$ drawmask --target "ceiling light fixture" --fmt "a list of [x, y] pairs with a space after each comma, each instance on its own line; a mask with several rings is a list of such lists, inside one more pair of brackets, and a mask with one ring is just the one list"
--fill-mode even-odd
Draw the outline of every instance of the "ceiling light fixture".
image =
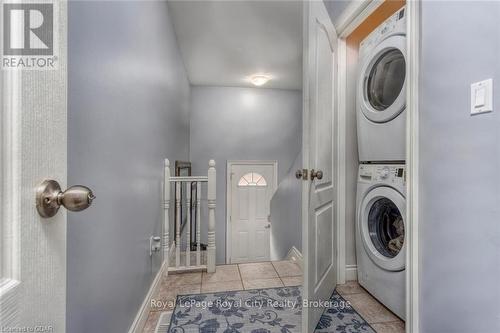
[[257, 86], [261, 86], [267, 83], [271, 78], [271, 76], [266, 74], [255, 74], [250, 77], [250, 81], [253, 85]]

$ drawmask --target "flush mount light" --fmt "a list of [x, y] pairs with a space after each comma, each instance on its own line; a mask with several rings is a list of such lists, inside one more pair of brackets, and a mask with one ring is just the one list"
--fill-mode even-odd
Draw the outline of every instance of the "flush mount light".
[[268, 82], [271, 78], [271, 76], [266, 74], [255, 74], [249, 77], [251, 83], [256, 86], [261, 86]]

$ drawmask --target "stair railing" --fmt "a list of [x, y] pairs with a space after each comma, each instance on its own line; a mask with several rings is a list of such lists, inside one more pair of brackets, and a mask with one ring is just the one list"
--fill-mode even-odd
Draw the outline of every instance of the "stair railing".
[[[210, 159], [207, 176], [183, 176], [171, 177], [170, 164], [169, 159], [165, 159], [164, 168], [164, 187], [163, 196], [164, 200], [163, 233], [162, 243], [163, 247], [163, 264], [166, 265], [165, 272], [180, 272], [205, 270], [209, 273], [215, 272], [215, 257], [216, 253], [215, 236], [216, 181], [216, 176], [215, 161]], [[208, 223], [207, 248], [204, 256], [201, 244], [201, 189], [203, 183], [207, 183]], [[184, 185], [186, 189], [186, 203], [188, 208], [186, 215], [187, 220], [186, 229], [186, 245], [183, 250], [181, 235], [181, 188]], [[171, 193], [172, 185], [175, 193], [174, 201], [177, 208], [174, 220], [176, 227], [176, 234], [171, 244], [169, 233], [170, 223], [170, 215]], [[191, 225], [192, 219], [191, 208], [194, 204], [194, 208], [196, 225], [196, 246], [194, 262], [191, 259]], [[191, 202], [191, 192], [192, 184], [196, 184], [196, 198], [193, 198], [194, 202]]]

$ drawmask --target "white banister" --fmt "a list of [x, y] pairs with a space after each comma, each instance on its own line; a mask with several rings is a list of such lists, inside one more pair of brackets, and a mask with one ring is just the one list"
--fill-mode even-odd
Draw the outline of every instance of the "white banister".
[[191, 230], [191, 182], [186, 182], [186, 206], [187, 210], [186, 212], [187, 222], [186, 220], [187, 226], [186, 224], [187, 229], [186, 236], [187, 240], [186, 255], [186, 261], [185, 265], [188, 267], [191, 266], [190, 260]]
[[164, 199], [163, 206], [164, 211], [163, 222], [163, 261], [166, 266], [165, 271], [168, 275], [169, 255], [169, 230], [170, 198], [170, 163], [168, 159], [164, 159], [164, 182], [163, 201]]
[[197, 182], [196, 197], [196, 250], [196, 265], [199, 266], [201, 262], [201, 230], [200, 232], [201, 224], [200, 222], [201, 218], [201, 182]]
[[208, 229], [207, 261], [207, 272], [211, 273], [215, 272], [215, 257], [216, 253], [215, 236], [215, 219], [216, 197], [216, 171], [215, 166], [216, 164], [214, 160], [209, 160], [208, 179], [208, 189], [207, 194], [209, 214]]
[[176, 238], [175, 242], [176, 252], [175, 260], [177, 269], [180, 265], [180, 248], [181, 217], [181, 183], [176, 182], [175, 185], [176, 215], [175, 221], [176, 225]]
[[208, 177], [206, 176], [175, 176], [170, 178], [171, 182], [196, 182], [200, 181], [202, 182], [206, 182], [208, 181]]
[[[210, 159], [208, 171], [206, 176], [171, 176], [170, 163], [168, 159], [164, 159], [163, 216], [163, 259], [166, 266], [166, 275], [170, 272], [181, 272], [205, 270], [210, 273], [215, 272], [216, 266], [215, 216], [216, 200], [216, 176], [215, 161]], [[202, 184], [207, 183], [208, 221], [202, 221], [201, 208]], [[172, 183], [173, 183], [175, 206], [174, 222], [175, 226], [175, 234], [171, 238], [169, 229], [170, 227], [171, 215]], [[195, 259], [191, 260], [191, 237], [193, 232], [192, 228], [193, 218], [196, 218], [196, 231], [194, 235], [196, 246], [196, 263], [194, 263]], [[208, 223], [207, 248], [202, 251], [201, 236], [201, 229], [202, 223]], [[185, 199], [187, 211], [185, 215], [186, 219], [185, 232], [181, 229], [183, 214], [180, 213]], [[187, 238], [187, 245], [184, 253], [181, 252], [181, 238]], [[192, 196], [191, 189], [193, 188], [196, 183], [196, 197]], [[186, 196], [183, 199], [184, 184], [185, 183]], [[181, 261], [181, 257], [185, 255], [186, 259]]]

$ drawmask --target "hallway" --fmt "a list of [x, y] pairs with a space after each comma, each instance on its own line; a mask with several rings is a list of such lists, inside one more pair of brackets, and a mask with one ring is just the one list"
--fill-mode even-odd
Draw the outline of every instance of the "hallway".
[[[185, 295], [272, 288], [302, 285], [302, 270], [298, 264], [293, 261], [284, 260], [280, 261], [226, 265], [218, 265], [216, 273], [210, 274], [203, 272], [172, 274], [163, 278], [159, 290], [150, 301], [150, 308], [148, 318], [143, 329], [142, 333], [155, 333], [161, 313], [171, 314], [175, 306], [177, 295]], [[345, 284], [338, 285], [336, 291], [377, 333], [404, 333], [404, 322], [382, 305], [355, 281], [349, 281]], [[336, 331], [338, 327], [328, 329]]]
[[461, 1], [361, 0], [131, 0], [125, 1], [5, 0], [0, 5], [0, 129], [0, 332], [122, 333], [500, 333], [500, 180], [500, 86], [500, 0]]
[[268, 288], [288, 286], [297, 286], [302, 284], [302, 271], [297, 263], [290, 261], [275, 261], [271, 262], [250, 263], [230, 265], [219, 265], [216, 269], [216, 273], [210, 274], [203, 272], [175, 274], [163, 277], [159, 291], [151, 300], [149, 316], [143, 329], [143, 333], [150, 333], [154, 332], [159, 318], [162, 312], [171, 312], [174, 308], [177, 295], [193, 294], [255, 289], [260, 288]]

